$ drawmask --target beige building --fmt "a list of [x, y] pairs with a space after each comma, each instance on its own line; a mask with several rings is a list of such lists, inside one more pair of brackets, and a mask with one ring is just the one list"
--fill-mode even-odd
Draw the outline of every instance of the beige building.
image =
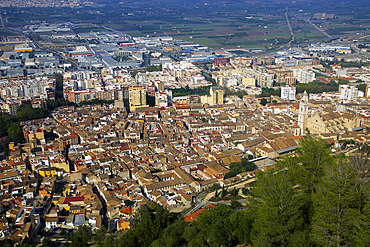
[[129, 89], [129, 102], [130, 108], [134, 108], [144, 106], [146, 106], [146, 89], [144, 86], [136, 85], [134, 86], [130, 86]]
[[361, 123], [361, 118], [357, 115], [349, 113], [344, 113], [342, 114], [338, 112], [332, 112], [330, 113], [324, 113], [326, 114], [318, 113], [314, 114], [314, 115], [306, 120], [306, 126], [311, 133], [334, 133], [340, 131], [348, 131], [346, 130], [353, 131], [351, 130], [357, 127], [360, 127]]
[[211, 87], [210, 91], [211, 101], [211, 105], [218, 105], [223, 104], [224, 92], [224, 90], [220, 87]]
[[245, 75], [241, 77], [241, 81], [242, 85], [247, 86], [252, 86], [254, 87], [256, 83], [255, 80], [255, 78], [251, 75]]

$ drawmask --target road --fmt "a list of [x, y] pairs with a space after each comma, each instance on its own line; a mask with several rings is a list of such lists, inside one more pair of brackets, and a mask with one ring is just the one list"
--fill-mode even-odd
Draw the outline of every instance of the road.
[[5, 21], [4, 20], [3, 15], [0, 14], [0, 17], [2, 28], [3, 29], [5, 30], [6, 29], [5, 25]]
[[[41, 225], [38, 232], [43, 232], [41, 231], [45, 230], [45, 215], [51, 203], [52, 199], [53, 198], [48, 198], [50, 199], [47, 199], [41, 211], [42, 212], [37, 212], [35, 213], [39, 213], [41, 220]], [[64, 178], [58, 181], [57, 180], [57, 185], [55, 191], [57, 191], [63, 186], [68, 183], [68, 177], [64, 177]], [[34, 239], [33, 243], [37, 243], [38, 240], [40, 240], [40, 237], [38, 236]]]
[[[255, 182], [256, 179], [254, 178], [250, 179], [249, 179], [231, 186], [225, 187], [226, 188], [229, 190], [235, 188], [239, 189], [244, 187], [247, 184]], [[208, 193], [204, 198], [203, 201], [210, 201], [208, 200], [214, 196], [214, 192], [212, 192]]]
[[[162, 31], [167, 37], [168, 35], [165, 31]], [[160, 24], [160, 30], [162, 30], [162, 26]]]
[[195, 196], [194, 201], [197, 205], [198, 204], [200, 203], [199, 198], [201, 196], [206, 193], [207, 193], [207, 190], [205, 190], [199, 193], [199, 194]]
[[93, 192], [97, 195], [102, 204], [103, 208], [102, 206], [101, 214], [102, 214], [104, 218], [102, 220], [102, 225], [104, 225], [109, 231], [108, 227], [108, 223], [107, 210], [106, 202], [105, 201], [101, 196], [96, 186], [93, 187]]
[[288, 26], [290, 30], [291, 36], [291, 41], [286, 45], [288, 46], [293, 43], [294, 43], [295, 40], [295, 36], [289, 20], [288, 13], [288, 7], [286, 7], [286, 10], [285, 15]]
[[109, 219], [108, 222], [108, 226], [107, 230], [109, 230], [106, 232], [110, 233], [114, 233], [116, 230], [116, 220], [114, 219]]
[[[212, 203], [215, 204], [221, 204], [230, 205], [231, 201], [227, 201], [211, 202], [208, 200], [212, 197], [213, 197], [215, 192], [209, 192], [206, 190], [199, 193], [199, 194], [194, 197], [193, 202], [197, 205], [185, 214], [185, 216], [187, 216], [208, 205]], [[237, 188], [241, 188], [245, 186], [247, 184], [255, 182], [255, 178], [252, 178], [237, 184], [227, 187], [227, 189]], [[202, 197], [205, 193], [208, 193], [202, 201], [199, 200], [201, 196]], [[241, 200], [237, 200], [241, 203], [245, 202], [247, 200], [243, 199]]]
[[314, 27], [316, 29], [321, 33], [329, 38], [332, 38], [332, 36], [331, 36], [322, 30], [320, 29], [314, 24], [309, 20], [311, 19], [304, 19], [304, 20]]
[[[229, 205], [227, 206], [231, 205], [231, 201], [220, 201], [216, 202], [211, 202], [212, 204], [216, 204], [217, 205], [218, 204]], [[243, 203], [247, 202], [247, 199], [243, 199], [241, 200], [237, 200], [238, 202]]]

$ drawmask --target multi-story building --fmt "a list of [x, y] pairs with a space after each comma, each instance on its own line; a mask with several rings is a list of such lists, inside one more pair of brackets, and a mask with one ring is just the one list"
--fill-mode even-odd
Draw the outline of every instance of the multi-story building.
[[293, 75], [296, 79], [298, 82], [302, 83], [306, 83], [311, 82], [315, 80], [315, 73], [312, 71], [305, 69], [300, 68], [296, 68], [294, 69], [293, 70]]
[[172, 104], [172, 91], [170, 90], [166, 90], [162, 91], [159, 91], [155, 93], [155, 105], [160, 107], [164, 107], [171, 106]]
[[2, 110], [10, 114], [11, 115], [16, 115], [18, 109], [21, 102], [12, 100], [10, 99], [6, 99], [4, 102], [0, 101], [0, 106], [1, 110]]
[[255, 79], [256, 85], [260, 87], [273, 87], [274, 74], [273, 73], [269, 73], [262, 71], [255, 70], [247, 67], [240, 67], [239, 70], [240, 72], [245, 73], [252, 75]]
[[196, 75], [200, 73], [200, 69], [191, 63], [187, 61], [179, 61], [181, 62], [173, 63], [165, 63], [162, 65], [163, 69], [164, 72], [168, 72], [171, 75], [175, 77], [181, 78], [188, 77]]
[[138, 107], [146, 105], [146, 91], [147, 91], [145, 87], [140, 85], [129, 86], [129, 101], [130, 107]]
[[366, 87], [365, 96], [366, 98], [370, 98], [370, 87], [369, 83]]
[[256, 82], [254, 78], [251, 74], [243, 74], [245, 75], [241, 76], [241, 84], [244, 86], [254, 87], [256, 84]]
[[282, 56], [275, 59], [275, 63], [279, 66], [288, 67], [293, 67], [297, 66], [306, 67], [316, 65], [320, 64], [319, 63], [319, 61], [311, 57], [307, 56], [299, 55], [300, 56], [294, 55], [291, 55], [287, 56]]
[[281, 98], [285, 100], [295, 100], [296, 93], [296, 89], [295, 87], [291, 87], [287, 85], [282, 87], [281, 88]]
[[306, 129], [307, 120], [308, 116], [308, 105], [309, 107], [308, 100], [308, 95], [306, 91], [305, 91], [300, 101], [298, 117], [298, 125], [300, 128], [300, 133], [301, 135], [305, 133]]
[[238, 82], [237, 77], [233, 76], [227, 76], [229, 77], [224, 77], [223, 80], [223, 87], [225, 87], [230, 88], [238, 85]]
[[340, 85], [340, 98], [343, 100], [354, 100], [358, 98], [358, 88], [354, 87], [356, 86], [344, 85]]
[[0, 81], [0, 96], [4, 98], [7, 97], [21, 98], [25, 97], [36, 98], [48, 98], [47, 91], [54, 91], [55, 83], [55, 79], [44, 77], [37, 77], [30, 79], [6, 79]]
[[293, 71], [285, 68], [284, 67], [274, 66], [265, 66], [263, 67], [259, 67], [258, 70], [260, 70], [264, 71], [268, 73], [273, 73], [275, 82], [280, 83], [286, 83], [287, 85], [291, 85], [295, 83], [295, 79], [293, 76]]
[[90, 89], [80, 90], [63, 91], [64, 97], [65, 99], [69, 101], [77, 104], [83, 101], [89, 101], [94, 99], [109, 100], [114, 100], [118, 99], [118, 91], [114, 90], [108, 90], [104, 88], [101, 90]]
[[224, 92], [224, 90], [220, 87], [211, 87], [210, 91], [211, 101], [211, 105], [216, 105], [223, 104]]

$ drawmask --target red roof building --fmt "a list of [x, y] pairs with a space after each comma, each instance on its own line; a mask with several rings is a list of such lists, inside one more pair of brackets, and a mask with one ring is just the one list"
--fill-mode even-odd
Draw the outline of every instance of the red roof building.
[[195, 220], [196, 220], [197, 216], [202, 212], [203, 212], [203, 210], [210, 207], [213, 208], [217, 206], [214, 204], [210, 204], [206, 206], [207, 207], [202, 208], [195, 212], [187, 216], [186, 216], [184, 220], [187, 222], [189, 222]]

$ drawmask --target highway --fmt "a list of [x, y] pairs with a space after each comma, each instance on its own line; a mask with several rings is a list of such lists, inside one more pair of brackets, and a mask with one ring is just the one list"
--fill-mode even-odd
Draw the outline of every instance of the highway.
[[310, 21], [310, 19], [304, 19], [304, 20], [314, 27], [316, 29], [321, 33], [329, 38], [332, 38], [332, 36], [331, 36], [322, 30], [318, 28], [315, 24]]
[[285, 15], [288, 26], [290, 30], [291, 36], [291, 40], [287, 45], [289, 46], [292, 42], [293, 44], [295, 40], [295, 36], [289, 20], [288, 13], [288, 7], [286, 7], [286, 10]]
[[4, 20], [3, 15], [0, 14], [0, 17], [2, 28], [3, 29], [5, 30], [6, 29], [5, 25], [5, 21]]

